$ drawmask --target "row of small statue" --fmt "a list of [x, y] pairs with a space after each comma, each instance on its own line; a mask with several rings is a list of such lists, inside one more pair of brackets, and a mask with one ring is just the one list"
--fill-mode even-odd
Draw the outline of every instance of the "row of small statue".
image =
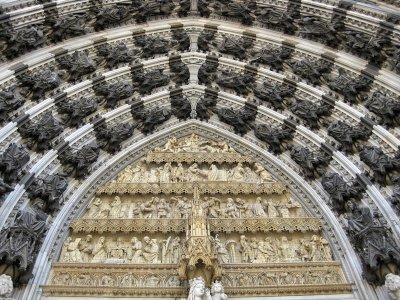
[[216, 142], [203, 139], [197, 135], [193, 134], [191, 136], [186, 138], [182, 140], [177, 140], [177, 138], [173, 137], [167, 141], [167, 142], [163, 147], [159, 147], [155, 148], [154, 152], [180, 153], [185, 152], [197, 152], [220, 153], [226, 153], [228, 152], [233, 153], [237, 152], [232, 148], [225, 142]]
[[[83, 218], [98, 218], [102, 219], [113, 218], [187, 218], [191, 208], [191, 203], [187, 197], [177, 196], [171, 197], [168, 201], [164, 198], [154, 197], [144, 202], [138, 203], [122, 203], [120, 196], [115, 196], [113, 201], [110, 203], [105, 199], [95, 198], [93, 202], [90, 204], [89, 209]], [[206, 216], [210, 218], [278, 218], [276, 217], [288, 218], [293, 215], [298, 217], [298, 210], [300, 204], [291, 200], [279, 203], [272, 201], [264, 200], [258, 196], [254, 202], [246, 201], [240, 198], [229, 198], [222, 200], [216, 197], [204, 197], [202, 206], [206, 213]]]
[[[97, 243], [93, 243], [93, 239], [92, 235], [88, 235], [83, 239], [78, 237], [73, 241], [71, 237], [68, 237], [64, 245], [64, 249], [61, 261], [65, 262], [80, 263], [124, 263], [143, 264], [162, 263], [164, 264], [177, 263], [185, 251], [185, 246], [180, 237], [169, 237], [165, 240], [160, 241], [156, 239], [145, 236], [141, 242], [136, 236], [132, 238], [128, 246], [121, 236], [114, 241], [106, 242], [106, 238], [103, 236], [98, 239]], [[216, 254], [222, 263], [259, 263], [280, 262], [303, 261], [331, 261], [332, 259], [330, 248], [326, 239], [313, 235], [311, 239], [302, 239], [296, 244], [288, 241], [287, 237], [283, 236], [280, 240], [267, 237], [263, 240], [260, 240], [255, 237], [249, 239], [243, 234], [238, 241], [234, 240], [221, 241], [217, 234], [215, 237], [211, 237]]]
[[216, 235], [213, 239], [215, 250], [221, 263], [237, 263], [239, 259], [243, 263], [268, 263], [272, 262], [319, 261], [332, 261], [332, 256], [328, 241], [322, 237], [314, 235], [309, 240], [304, 238], [294, 242], [289, 242], [286, 236], [283, 236], [279, 239], [273, 239], [267, 236], [264, 240], [260, 240], [255, 237], [248, 239], [245, 235], [241, 235], [239, 242], [239, 248], [240, 258], [236, 257], [236, 246], [237, 242], [234, 240], [221, 241]]
[[93, 239], [92, 235], [88, 235], [83, 239], [78, 237], [73, 241], [71, 237], [68, 237], [64, 245], [63, 253], [61, 259], [62, 262], [80, 263], [111, 263], [120, 264], [124, 263], [141, 264], [163, 263], [164, 264], [177, 263], [181, 255], [182, 246], [180, 237], [170, 237], [160, 242], [156, 239], [145, 236], [141, 242], [136, 236], [132, 238], [129, 245], [126, 244], [122, 237], [118, 237], [115, 241], [106, 242], [106, 238], [102, 236], [98, 239], [97, 243], [93, 243]]
[[261, 183], [274, 182], [274, 181], [270, 174], [259, 164], [255, 162], [254, 167], [249, 165], [245, 166], [241, 162], [237, 163], [233, 169], [219, 168], [216, 164], [212, 164], [207, 167], [202, 167], [196, 162], [192, 164], [180, 163], [174, 163], [168, 162], [163, 165], [158, 167], [147, 164], [141, 161], [135, 167], [129, 166], [119, 175], [116, 181], [118, 183], [169, 183], [192, 182], [204, 181], [215, 182], [234, 182]]

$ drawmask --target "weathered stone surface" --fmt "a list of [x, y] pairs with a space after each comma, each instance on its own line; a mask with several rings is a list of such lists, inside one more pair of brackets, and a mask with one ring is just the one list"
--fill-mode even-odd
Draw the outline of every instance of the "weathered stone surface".
[[40, 152], [50, 149], [52, 146], [51, 141], [61, 133], [62, 133], [64, 129], [61, 123], [56, 119], [54, 117], [50, 111], [47, 111], [41, 116], [39, 120], [35, 121], [31, 121], [19, 127], [19, 132], [24, 138], [28, 140], [27, 145], [30, 148]]
[[103, 30], [112, 27], [130, 19], [131, 15], [129, 6], [125, 5], [120, 5], [116, 4], [116, 5], [100, 7], [94, 6], [93, 10], [96, 14], [95, 30]]
[[134, 37], [135, 45], [142, 48], [142, 55], [144, 58], [148, 58], [153, 56], [157, 54], [163, 54], [168, 53], [172, 45], [171, 42], [166, 39], [156, 36], [158, 37], [148, 37], [144, 35]]
[[247, 1], [246, 3], [242, 3], [234, 1], [226, 0], [219, 0], [213, 2], [212, 6], [216, 14], [226, 17], [233, 18], [240, 20], [244, 25], [250, 25], [254, 22], [254, 18], [251, 13], [256, 7], [256, 1]]
[[325, 60], [321, 59], [317, 61], [312, 61], [308, 59], [301, 60], [293, 60], [286, 62], [291, 68], [295, 74], [306, 80], [309, 83], [313, 85], [320, 85], [323, 74], [330, 72], [331, 65], [333, 64]]
[[170, 97], [172, 114], [176, 116], [179, 120], [185, 120], [191, 117], [192, 107], [191, 103], [190, 102], [186, 97], [181, 94], [180, 94]]
[[30, 156], [27, 150], [21, 145], [16, 144], [12, 142], [7, 148], [1, 155], [0, 160], [0, 169], [1, 175], [5, 183], [11, 184], [16, 181], [19, 172], [25, 164], [29, 162]]
[[198, 72], [198, 79], [200, 84], [204, 84], [208, 85], [212, 83], [216, 77], [216, 73], [218, 68], [218, 62], [210, 61], [205, 61], [201, 66]]
[[1, 204], [7, 194], [13, 190], [13, 187], [8, 184], [4, 182], [2, 178], [0, 178], [0, 202]]
[[254, 129], [255, 136], [266, 143], [269, 147], [269, 151], [275, 154], [281, 154], [283, 148], [288, 148], [284, 146], [289, 141], [293, 139], [293, 130], [285, 126], [279, 127], [274, 127], [263, 124], [257, 124]]
[[398, 177], [397, 177], [393, 180], [394, 184], [392, 195], [388, 198], [388, 200], [393, 206], [397, 211], [399, 214], [400, 212], [400, 176]]
[[329, 104], [323, 101], [316, 103], [306, 100], [300, 100], [298, 99], [295, 104], [291, 107], [291, 111], [296, 115], [304, 120], [307, 125], [314, 129], [319, 127], [319, 120], [321, 117], [330, 115], [332, 108]]
[[210, 46], [209, 48], [210, 42], [211, 44], [215, 37], [215, 31], [211, 30], [204, 29], [199, 35], [197, 43], [199, 51], [200, 50], [206, 52], [210, 51]]
[[316, 16], [305, 16], [300, 19], [295, 21], [295, 23], [298, 28], [298, 33], [307, 38], [313, 39], [324, 43], [331, 47], [337, 47], [340, 42], [339, 38], [337, 36], [337, 32], [340, 28], [339, 22], [333, 23], [329, 23], [321, 18]]
[[202, 96], [196, 104], [196, 117], [201, 120], [207, 120], [215, 113], [215, 109], [217, 102], [217, 98], [219, 98], [215, 95], [207, 94], [207, 93], [203, 96]]
[[175, 60], [177, 61], [174, 61], [169, 64], [170, 70], [173, 74], [171, 77], [172, 81], [174, 81], [176, 85], [180, 85], [187, 84], [189, 83], [190, 73], [188, 66], [180, 60]]
[[35, 178], [32, 184], [28, 187], [28, 191], [30, 198], [34, 200], [39, 199], [44, 200], [45, 204], [42, 208], [42, 210], [50, 214], [52, 214], [60, 209], [60, 205], [64, 202], [63, 195], [68, 186], [68, 181], [65, 175], [61, 174], [57, 174], [53, 175], [48, 175], [43, 178]]
[[134, 61], [140, 57], [142, 53], [139, 49], [129, 49], [124, 43], [119, 43], [113, 46], [109, 44], [103, 44], [97, 47], [99, 55], [103, 57], [108, 68], [113, 68], [118, 66], [124, 63], [130, 63]]
[[219, 52], [232, 55], [234, 57], [242, 60], [246, 58], [248, 49], [253, 45], [253, 39], [247, 37], [235, 38], [228, 36], [223, 36], [223, 39], [221, 43], [217, 44], [216, 45]]
[[69, 38], [81, 35], [87, 33], [91, 30], [89, 26], [87, 26], [87, 21], [90, 19], [89, 14], [85, 13], [86, 14], [73, 14], [65, 16], [58, 16], [54, 15], [46, 19], [47, 23], [51, 28], [50, 37], [54, 42], [58, 42]]
[[176, 48], [180, 51], [184, 51], [189, 50], [190, 46], [190, 40], [189, 36], [185, 30], [182, 29], [172, 30], [172, 38], [176, 40], [178, 44]]
[[106, 102], [105, 107], [108, 108], [115, 108], [118, 101], [128, 98], [134, 94], [134, 88], [132, 84], [127, 80], [123, 80], [116, 83], [103, 83], [100, 85], [94, 86], [94, 89], [97, 95], [104, 96]]
[[78, 127], [84, 123], [84, 118], [97, 111], [98, 105], [98, 98], [92, 97], [94, 98], [83, 96], [78, 99], [74, 101], [70, 101], [64, 100], [57, 103], [58, 112], [63, 114], [63, 120], [68, 126], [73, 127]]
[[10, 27], [3, 27], [0, 36], [6, 40], [7, 47], [4, 51], [5, 55], [10, 59], [23, 54], [36, 48], [42, 46], [45, 40], [43, 30], [37, 25], [32, 25], [16, 30], [15, 30]]
[[289, 34], [293, 34], [295, 30], [295, 26], [293, 24], [293, 18], [290, 13], [285, 10], [281, 9], [277, 9], [277, 7], [273, 6], [265, 6], [256, 9], [255, 13], [257, 21], [267, 26], [272, 29], [277, 30], [283, 31], [285, 33]]
[[126, 140], [133, 135], [134, 127], [131, 123], [123, 123], [110, 127], [108, 127], [104, 124], [96, 128], [96, 136], [99, 146], [104, 150], [110, 153], [115, 153], [120, 150], [121, 150], [121, 146], [122, 142]]
[[362, 125], [354, 126], [348, 124], [342, 121], [334, 121], [329, 124], [328, 129], [328, 134], [334, 138], [341, 143], [341, 149], [348, 153], [352, 153], [354, 144], [359, 140], [364, 140], [368, 138], [372, 132], [371, 130]]
[[69, 175], [73, 176], [78, 179], [82, 179], [86, 177], [90, 172], [90, 168], [93, 163], [97, 161], [100, 153], [100, 147], [94, 143], [89, 144], [85, 145], [80, 149], [74, 152], [70, 147], [64, 151], [59, 154], [59, 158], [64, 166], [64, 171]]
[[79, 79], [84, 75], [90, 74], [95, 71], [97, 67], [97, 63], [90, 57], [88, 51], [76, 51], [71, 55], [67, 55], [62, 57], [57, 60], [61, 67], [62, 68], [68, 70], [69, 76], [69, 81], [75, 81]]

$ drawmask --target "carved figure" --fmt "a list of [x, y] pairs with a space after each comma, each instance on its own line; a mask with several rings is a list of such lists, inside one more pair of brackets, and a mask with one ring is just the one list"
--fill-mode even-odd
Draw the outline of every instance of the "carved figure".
[[341, 148], [346, 152], [353, 153], [353, 146], [355, 142], [360, 139], [365, 139], [369, 137], [371, 133], [371, 130], [361, 125], [357, 127], [348, 124], [342, 121], [336, 121], [329, 124], [328, 130], [328, 134], [335, 138], [335, 139], [341, 143]]
[[16, 86], [13, 86], [0, 91], [0, 123], [1, 123], [8, 120], [9, 116], [10, 112], [11, 113], [20, 107], [25, 103], [26, 99], [22, 97], [18, 91], [16, 90]]
[[255, 10], [255, 14], [257, 17], [257, 21], [258, 21], [276, 30], [280, 30], [288, 34], [293, 34], [295, 30], [295, 26], [293, 24], [293, 17], [286, 10], [282, 10], [278, 9], [274, 6], [263, 6]]
[[11, 276], [5, 275], [7, 274], [2, 274], [0, 277], [0, 297], [3, 298], [7, 298], [11, 297], [13, 290], [13, 284]]
[[189, 36], [185, 30], [181, 29], [177, 29], [172, 31], [172, 37], [177, 41], [178, 45], [178, 50], [181, 51], [189, 50], [190, 46], [190, 40]]
[[385, 94], [380, 91], [376, 91], [371, 97], [367, 98], [367, 100], [364, 104], [370, 111], [374, 113], [380, 117], [382, 123], [388, 126], [392, 126], [400, 124], [400, 101], [394, 99]]
[[11, 183], [15, 181], [19, 172], [25, 164], [29, 162], [30, 156], [27, 150], [21, 145], [15, 144], [16, 143], [11, 143], [4, 152], [0, 155], [0, 169], [2, 177], [5, 183]]
[[146, 109], [142, 106], [143, 107], [132, 107], [132, 110], [131, 110], [133, 117], [141, 122], [141, 131], [146, 134], [153, 132], [156, 126], [163, 123], [168, 120], [171, 116], [171, 112], [167, 109], [161, 108]]
[[13, 282], [19, 284], [26, 284], [32, 276], [31, 272], [40, 246], [40, 242], [46, 229], [47, 219], [47, 215], [42, 210], [44, 203], [42, 200], [37, 200], [31, 207], [27, 206], [23, 209], [18, 211], [10, 227], [5, 227], [0, 233], [0, 258], [7, 267], [15, 268], [17, 272], [13, 274]]
[[33, 198], [39, 198], [45, 201], [46, 203], [44, 210], [49, 213], [52, 213], [59, 209], [59, 207], [63, 200], [62, 196], [64, 192], [68, 186], [68, 182], [66, 176], [59, 174], [53, 175], [47, 175], [44, 179], [36, 178], [28, 188], [29, 195]]
[[142, 36], [135, 37], [135, 45], [136, 45], [142, 48], [142, 55], [144, 58], [148, 58], [153, 56], [157, 54], [163, 54], [168, 53], [168, 52], [172, 45], [169, 41], [160, 37], [149, 37], [144, 35], [140, 35]]
[[216, 281], [212, 283], [211, 287], [211, 291], [210, 293], [212, 297], [212, 300], [227, 300], [228, 298], [228, 296], [224, 293], [224, 289], [223, 285], [220, 281]]
[[217, 46], [219, 52], [232, 55], [233, 56], [242, 60], [246, 58], [247, 56], [247, 49], [248, 49], [253, 45], [253, 41], [252, 39], [247, 37], [235, 38], [223, 35], [223, 39], [221, 43]]
[[266, 81], [264, 81], [261, 87], [260, 85], [257, 86], [253, 85], [253, 89], [254, 95], [258, 98], [263, 101], [271, 104], [275, 109], [280, 110], [284, 108], [284, 100], [294, 94], [295, 88], [291, 87], [281, 84], [281, 85]]
[[325, 76], [329, 88], [338, 93], [343, 95], [345, 101], [352, 103], [356, 103], [358, 99], [362, 96], [363, 92], [368, 90], [370, 85], [372, 81], [364, 76], [360, 76], [355, 79], [353, 75], [348, 75], [344, 70], [340, 68], [338, 76], [335, 77], [331, 76]]
[[171, 77], [171, 78], [175, 83], [177, 85], [188, 84], [189, 82], [190, 74], [189, 69], [187, 65], [181, 61], [177, 60], [179, 61], [174, 61], [168, 66], [170, 67], [170, 71], [174, 73]]
[[59, 158], [62, 163], [66, 165], [64, 168], [65, 171], [70, 174], [74, 173], [75, 177], [79, 179], [85, 177], [89, 172], [90, 165], [96, 161], [99, 155], [99, 145], [92, 143], [83, 146], [82, 148], [74, 152], [69, 148], [63, 152], [59, 153]]
[[321, 81], [322, 75], [329, 72], [331, 67], [332, 63], [321, 59], [317, 61], [312, 61], [308, 59], [301, 60], [293, 60], [286, 62], [291, 68], [295, 74], [300, 76], [313, 85], [319, 85]]
[[293, 131], [285, 126], [280, 127], [282, 128], [275, 127], [271, 127], [267, 125], [263, 124], [257, 124], [254, 129], [255, 136], [261, 140], [267, 143], [269, 150], [276, 154], [282, 153], [282, 145], [283, 145], [293, 138]]
[[92, 250], [93, 256], [91, 263], [103, 263], [107, 258], [107, 250], [105, 242], [105, 237], [101, 236], [98, 241], [96, 245], [93, 248], [93, 252]]
[[253, 253], [251, 248], [247, 240], [246, 236], [242, 235], [241, 237], [240, 235], [240, 242], [241, 248], [239, 251], [241, 252], [242, 260], [243, 263], [247, 263], [252, 262], [254, 258], [252, 254]]
[[85, 51], [76, 51], [71, 55], [67, 55], [62, 57], [57, 60], [60, 65], [62, 69], [67, 69], [69, 73], [69, 81], [76, 81], [84, 75], [90, 74], [96, 70], [97, 66], [96, 61], [89, 57], [89, 53], [86, 49]]
[[128, 251], [128, 257], [131, 261], [133, 263], [142, 263], [144, 262], [143, 255], [142, 246], [142, 242], [140, 241], [135, 237], [133, 237], [131, 241], [131, 247]]
[[118, 66], [123, 63], [130, 63], [134, 61], [141, 55], [142, 55], [142, 51], [135, 49], [130, 49], [123, 43], [119, 43], [114, 46], [109, 45], [111, 44], [102, 44], [97, 47], [99, 55], [105, 58], [106, 66], [108, 68], [113, 68]]
[[271, 175], [266, 171], [264, 167], [258, 163], [255, 163], [255, 168], [256, 168], [255, 172], [259, 177], [262, 183], [263, 182], [272, 182], [274, 181]]
[[89, 14], [72, 14], [62, 17], [63, 16], [51, 17], [47, 20], [51, 28], [51, 38], [54, 42], [58, 42], [66, 39], [70, 37], [78, 36], [89, 32], [89, 28], [86, 26], [86, 22], [89, 17]]
[[329, 46], [334, 48], [338, 45], [339, 41], [336, 35], [336, 33], [339, 28], [337, 28], [337, 24], [331, 24], [316, 16], [305, 16], [300, 19], [296, 20], [296, 24], [299, 29], [298, 32], [307, 38], [314, 39], [318, 41], [322, 41]]
[[110, 153], [114, 153], [121, 150], [121, 146], [122, 142], [126, 140], [133, 135], [134, 128], [135, 127], [128, 123], [122, 123], [116, 125], [112, 127], [108, 127], [104, 124], [96, 128], [96, 137], [100, 147]]
[[[392, 300], [400, 300], [400, 276], [392, 273], [390, 273], [385, 276], [385, 285], [389, 291], [389, 294]], [[1, 292], [0, 294], [1, 296]]]
[[5, 55], [10, 59], [23, 54], [26, 52], [36, 48], [40, 46], [44, 43], [44, 35], [42, 29], [37, 25], [30, 25], [17, 30], [14, 30], [10, 28], [6, 29], [2, 34], [7, 40], [7, 47], [5, 50]]
[[24, 138], [29, 139], [29, 141], [27, 144], [29, 148], [34, 148], [40, 152], [47, 150], [51, 148], [51, 142], [55, 137], [59, 136], [64, 129], [60, 122], [54, 118], [51, 112], [47, 111], [42, 116], [39, 120], [35, 121], [31, 121], [19, 127], [19, 131]]
[[133, 78], [135, 88], [137, 88], [141, 94], [147, 94], [151, 93], [153, 89], [169, 84], [170, 78], [168, 75], [163, 74], [163, 70], [157, 69], [156, 70], [152, 70], [147, 72], [136, 72], [132, 74], [132, 80]]
[[335, 173], [326, 173], [322, 178], [321, 185], [322, 183], [323, 188], [327, 191], [330, 196], [330, 201], [333, 209], [340, 214], [345, 211], [345, 205], [348, 200], [352, 198], [358, 199], [361, 195], [360, 196], [362, 189], [357, 182], [351, 185], [345, 182], [343, 178], [339, 174]]
[[213, 3], [214, 12], [219, 15], [226, 17], [235, 18], [239, 19], [244, 25], [250, 25], [254, 22], [254, 18], [251, 14], [254, 9], [255, 9], [256, 5], [255, 1], [251, 1], [244, 3], [234, 2], [227, 0], [218, 0]]
[[173, 1], [169, 0], [157, 0], [145, 2], [138, 0], [134, 0], [131, 5], [135, 7], [135, 12], [134, 17], [138, 23], [147, 21], [148, 18], [154, 16], [165, 16], [170, 15], [173, 10], [175, 6]]
[[91, 259], [93, 251], [92, 240], [93, 236], [89, 234], [89, 235], [86, 236], [85, 239], [81, 239], [78, 243], [78, 250], [80, 251], [81, 259], [82, 257], [82, 262], [87, 263], [89, 263]]
[[216, 61], [208, 61], [206, 60], [200, 67], [198, 73], [198, 79], [200, 84], [204, 84], [208, 85], [212, 83], [216, 77], [216, 73], [218, 68], [218, 62]]
[[239, 74], [223, 70], [221, 75], [216, 79], [217, 84], [223, 87], [228, 88], [235, 90], [238, 94], [242, 94], [247, 95], [251, 88], [254, 81], [254, 75], [253, 75], [249, 73]]
[[12, 187], [4, 182], [2, 178], [0, 178], [0, 201], [3, 201], [6, 194], [7, 194], [13, 190], [13, 187]]
[[132, 84], [128, 81], [124, 80], [116, 83], [108, 83], [95, 86], [94, 85], [94, 89], [97, 95], [104, 96], [106, 103], [105, 108], [115, 108], [118, 101], [125, 99], [133, 95], [134, 91]]
[[158, 257], [159, 255], [159, 245], [157, 239], [151, 239], [147, 236], [146, 235], [143, 239], [144, 244], [143, 251], [143, 256], [146, 263], [158, 263], [160, 262]]
[[318, 122], [321, 117], [330, 115], [332, 108], [332, 106], [327, 103], [322, 101], [319, 103], [314, 103], [310, 101], [306, 100], [300, 100], [298, 99], [295, 104], [291, 107], [291, 111], [296, 115], [301, 118], [313, 129], [317, 128], [319, 127]]
[[306, 178], [310, 179], [314, 179], [319, 176], [323, 174], [323, 170], [329, 161], [331, 157], [325, 157], [316, 152], [312, 152], [307, 148], [300, 146], [294, 146], [291, 151], [291, 157], [302, 169]]
[[210, 51], [210, 49], [209, 44], [214, 40], [215, 36], [215, 31], [211, 30], [203, 29], [199, 35], [197, 43], [199, 51], [200, 50], [206, 52]]
[[61, 81], [60, 75], [62, 75], [62, 72], [55, 71], [54, 67], [50, 67], [49, 69], [35, 73], [28, 71], [22, 74], [17, 76], [17, 79], [19, 79], [22, 85], [29, 87], [29, 92], [32, 92], [32, 99], [35, 101], [45, 96], [45, 92], [49, 91], [56, 88], [60, 85]]
[[215, 111], [215, 107], [217, 103], [217, 96], [215, 95], [206, 94], [200, 98], [196, 104], [196, 117], [201, 120], [208, 120], [212, 115]]
[[363, 146], [359, 154], [360, 160], [366, 164], [371, 168], [374, 173], [372, 178], [377, 182], [381, 184], [386, 184], [386, 177], [390, 171], [395, 170], [399, 170], [400, 166], [400, 158], [392, 158], [383, 152], [381, 148], [373, 146]]
[[270, 47], [266, 47], [259, 50], [253, 51], [252, 54], [253, 58], [251, 59], [251, 63], [258, 63], [270, 66], [270, 69], [278, 72], [283, 70], [283, 65], [284, 61], [288, 59], [292, 52], [290, 49], [284, 47], [274, 48]]
[[95, 30], [103, 30], [110, 27], [114, 26], [128, 20], [131, 16], [129, 7], [124, 5], [113, 5], [108, 7], [99, 8], [95, 7], [94, 10], [96, 14]]
[[394, 183], [393, 192], [391, 196], [390, 196], [388, 200], [390, 201], [397, 210], [398, 211], [400, 211], [400, 177], [396, 177], [393, 181]]
[[210, 292], [205, 286], [205, 282], [203, 278], [199, 277], [189, 281], [190, 287], [189, 294], [187, 300], [212, 300], [210, 293]]
[[78, 99], [72, 102], [65, 101], [61, 101], [57, 103], [59, 113], [63, 114], [63, 121], [71, 127], [77, 127], [81, 126], [84, 122], [85, 117], [86, 117], [93, 113], [97, 111], [98, 105], [98, 99], [89, 97], [82, 96]]
[[217, 114], [220, 120], [232, 126], [233, 126], [234, 132], [242, 136], [248, 132], [251, 128], [249, 123], [253, 122], [256, 117], [257, 111], [250, 106], [246, 106], [239, 110], [234, 110], [230, 108], [222, 108], [218, 109]]

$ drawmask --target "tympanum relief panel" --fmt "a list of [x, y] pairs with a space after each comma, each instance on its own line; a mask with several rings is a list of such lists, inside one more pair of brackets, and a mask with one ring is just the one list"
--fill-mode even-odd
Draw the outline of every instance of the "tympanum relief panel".
[[217, 284], [225, 286], [225, 294], [245, 296], [265, 296], [277, 294], [276, 285], [282, 285], [286, 294], [297, 294], [346, 293], [351, 290], [340, 265], [333, 256], [328, 240], [324, 237], [319, 220], [307, 215], [299, 203], [293, 200], [283, 184], [275, 181], [263, 166], [241, 155], [225, 143], [207, 140], [194, 134], [182, 139], [171, 138], [164, 146], [155, 149], [133, 166], [129, 166], [118, 175], [116, 179], [99, 189], [82, 217], [72, 222], [70, 234], [64, 243], [58, 262], [54, 262], [45, 292], [50, 295], [84, 296], [88, 295], [133, 297], [152, 296], [164, 296], [185, 297], [192, 288], [189, 283], [202, 282], [208, 287]]

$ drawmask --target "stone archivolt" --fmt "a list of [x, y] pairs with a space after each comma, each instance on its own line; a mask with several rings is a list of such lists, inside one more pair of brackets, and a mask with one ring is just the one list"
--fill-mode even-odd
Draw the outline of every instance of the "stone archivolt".
[[70, 224], [72, 232], [65, 242], [58, 263], [54, 263], [48, 283], [43, 289], [47, 295], [139, 297], [144, 296], [180, 297], [187, 295], [188, 281], [201, 276], [209, 288], [214, 280], [222, 280], [226, 293], [239, 296], [264, 296], [280, 294], [315, 294], [346, 293], [351, 290], [345, 278], [340, 264], [334, 260], [328, 241], [322, 236], [320, 220], [308, 216], [299, 203], [291, 199], [284, 186], [278, 182], [260, 165], [239, 154], [227, 144], [205, 140], [196, 134], [179, 140], [175, 138], [170, 139], [164, 147], [156, 148], [134, 166], [128, 166], [112, 182], [98, 190], [84, 215]]

